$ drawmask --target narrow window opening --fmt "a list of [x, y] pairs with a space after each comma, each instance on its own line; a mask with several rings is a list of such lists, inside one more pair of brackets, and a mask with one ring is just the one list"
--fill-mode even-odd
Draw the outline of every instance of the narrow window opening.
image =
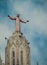
[[12, 55], [14, 58], [15, 56], [15, 52], [13, 50]]
[[23, 51], [21, 51], [21, 65], [23, 65]]
[[13, 65], [15, 65], [15, 59], [13, 59]]
[[15, 53], [16, 52], [12, 51], [12, 65], [15, 65]]

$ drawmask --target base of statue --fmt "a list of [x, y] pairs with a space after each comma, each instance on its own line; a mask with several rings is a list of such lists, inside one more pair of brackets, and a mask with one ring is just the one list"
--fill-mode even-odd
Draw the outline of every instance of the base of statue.
[[16, 31], [12, 34], [16, 35], [14, 34], [18, 34], [20, 38], [23, 34], [24, 33], [17, 31]]

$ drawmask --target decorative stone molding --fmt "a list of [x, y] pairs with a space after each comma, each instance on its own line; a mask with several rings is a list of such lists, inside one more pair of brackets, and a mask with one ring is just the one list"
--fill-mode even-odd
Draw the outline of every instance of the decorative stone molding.
[[30, 60], [29, 62], [30, 56], [30, 48], [28, 43], [28, 39], [27, 41], [26, 38], [20, 33], [14, 32], [16, 33], [12, 33], [14, 34], [10, 37], [9, 38], [7, 41], [7, 45], [5, 49], [6, 50], [5, 53], [5, 58], [6, 64], [4, 65], [14, 65], [12, 63], [12, 59], [14, 59], [10, 56], [12, 55], [11, 51], [13, 50], [12, 47], [14, 48], [16, 54], [15, 61], [15, 65], [17, 64], [17, 60], [18, 58], [19, 65], [20, 65], [21, 61], [20, 59], [20, 55], [18, 54], [20, 54], [20, 50], [24, 51], [23, 52], [23, 65], [30, 65]]

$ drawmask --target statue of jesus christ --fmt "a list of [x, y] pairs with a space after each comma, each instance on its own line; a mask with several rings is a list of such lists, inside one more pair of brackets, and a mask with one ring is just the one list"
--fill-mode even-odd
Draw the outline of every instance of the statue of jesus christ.
[[18, 13], [16, 17], [12, 17], [8, 15], [8, 16], [11, 20], [15, 20], [16, 22], [16, 32], [21, 32], [20, 23], [20, 22], [25, 23], [30, 21], [26, 20], [28, 21], [24, 21], [20, 19], [20, 15]]

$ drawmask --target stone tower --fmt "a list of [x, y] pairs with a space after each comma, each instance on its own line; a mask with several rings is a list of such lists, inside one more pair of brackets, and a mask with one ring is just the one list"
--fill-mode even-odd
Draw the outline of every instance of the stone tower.
[[5, 49], [5, 65], [30, 65], [30, 49], [29, 44], [25, 37], [20, 33], [17, 32], [13, 34], [7, 41], [7, 45]]
[[[5, 65], [30, 65], [30, 49], [28, 41], [26, 39], [20, 31], [19, 27], [19, 23], [18, 22], [18, 27], [16, 27], [17, 32], [16, 30], [11, 37], [10, 36], [8, 40], [7, 38], [7, 45], [5, 49]], [[15, 18], [19, 21], [16, 22], [22, 21], [18, 18], [20, 17]], [[9, 15], [10, 19], [12, 19], [14, 18], [11, 18]]]

